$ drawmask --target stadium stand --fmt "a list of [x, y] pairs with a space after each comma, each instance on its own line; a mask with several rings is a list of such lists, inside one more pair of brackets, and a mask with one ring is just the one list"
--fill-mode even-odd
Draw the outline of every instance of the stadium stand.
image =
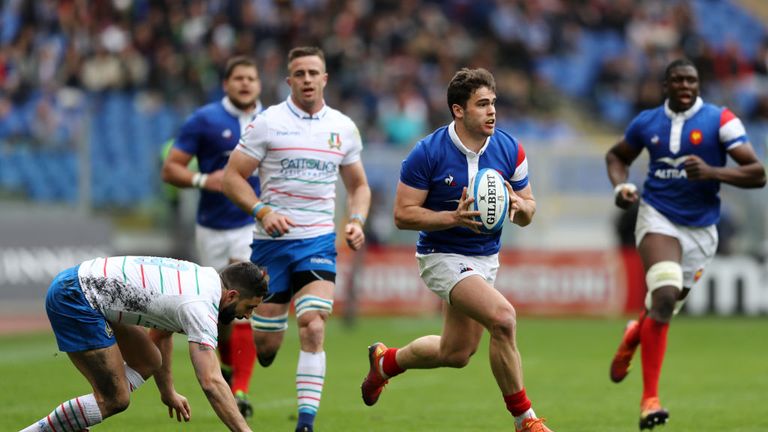
[[548, 143], [580, 135], [581, 124], [560, 113], [567, 108], [618, 133], [636, 111], [658, 103], [660, 69], [670, 58], [685, 55], [693, 59], [702, 72], [705, 99], [730, 106], [745, 120], [761, 157], [768, 134], [768, 43], [764, 25], [736, 2], [708, 0], [674, 1], [635, 0], [570, 2], [557, 0], [338, 1], [334, 0], [278, 1], [263, 0], [206, 2], [198, 0], [52, 1], [10, 0], [3, 3], [0, 20], [0, 190], [38, 201], [77, 202], [79, 176], [90, 172], [91, 204], [96, 207], [127, 207], [161, 197], [156, 163], [161, 146], [196, 105], [221, 96], [218, 75], [225, 59], [234, 54], [255, 54], [260, 64], [266, 103], [278, 102], [287, 95], [282, 78], [285, 51], [295, 44], [319, 44], [327, 52], [329, 73], [334, 76], [326, 93], [330, 104], [352, 115], [370, 147], [408, 148], [411, 139], [445, 122], [448, 115], [442, 95], [443, 84], [456, 68], [467, 65], [491, 68], [499, 80], [500, 125], [525, 140]]

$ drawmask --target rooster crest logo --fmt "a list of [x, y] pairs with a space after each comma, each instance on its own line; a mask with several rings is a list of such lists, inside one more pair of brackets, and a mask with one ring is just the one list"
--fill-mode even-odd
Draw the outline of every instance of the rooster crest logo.
[[444, 179], [444, 183], [449, 186], [455, 186], [455, 183], [454, 178], [451, 174], [447, 174], [449, 175]]

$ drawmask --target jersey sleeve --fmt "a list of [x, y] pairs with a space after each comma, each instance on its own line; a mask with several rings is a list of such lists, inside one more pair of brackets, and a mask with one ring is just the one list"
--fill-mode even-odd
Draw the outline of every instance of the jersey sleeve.
[[420, 141], [401, 164], [400, 179], [401, 182], [411, 187], [422, 190], [428, 190], [431, 176], [430, 171], [429, 159], [426, 153], [426, 146]]
[[517, 191], [523, 189], [529, 184], [528, 171], [528, 163], [524, 148], [522, 144], [518, 143], [518, 149], [514, 172], [509, 180], [513, 190]]
[[642, 149], [644, 146], [641, 134], [643, 130], [643, 126], [642, 126], [638, 116], [633, 119], [628, 126], [625, 131], [624, 138], [627, 143], [632, 147], [636, 149]]
[[728, 108], [724, 108], [721, 113], [720, 118], [719, 139], [727, 151], [730, 150], [749, 141], [744, 126], [740, 119], [733, 114]]
[[205, 126], [201, 120], [199, 113], [195, 112], [187, 119], [181, 127], [178, 135], [174, 142], [173, 147], [191, 155], [197, 155], [202, 134], [205, 128]]
[[242, 135], [235, 151], [241, 151], [249, 156], [262, 161], [266, 154], [268, 146], [269, 129], [264, 115], [260, 114], [244, 128]]
[[217, 326], [218, 322], [218, 313], [212, 305], [206, 305], [204, 301], [185, 302], [179, 309], [179, 319], [189, 342], [194, 342], [209, 346], [213, 348], [217, 348], [218, 332]]
[[352, 123], [350, 130], [348, 133], [346, 138], [350, 141], [350, 146], [343, 159], [340, 165], [348, 165], [357, 162], [361, 159], [361, 154], [363, 146], [360, 134], [358, 128]]

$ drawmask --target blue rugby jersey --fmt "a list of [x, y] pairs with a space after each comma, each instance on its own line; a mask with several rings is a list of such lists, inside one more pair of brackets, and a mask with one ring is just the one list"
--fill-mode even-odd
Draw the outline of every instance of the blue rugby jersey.
[[706, 103], [699, 98], [690, 109], [682, 113], [675, 113], [668, 108], [668, 101], [659, 107], [641, 112], [629, 125], [625, 133], [625, 142], [637, 149], [647, 148], [649, 155], [649, 168], [642, 195], [644, 200], [674, 223], [687, 226], [702, 227], [718, 223], [720, 215], [719, 181], [712, 180], [702, 181], [688, 181], [683, 164], [688, 155], [696, 155], [712, 166], [721, 167], [725, 165], [728, 151], [749, 141], [743, 124], [729, 109]]
[[[523, 146], [514, 138], [498, 128], [477, 154], [463, 146], [456, 133], [454, 122], [438, 129], [428, 136], [418, 142], [401, 165], [400, 180], [406, 185], [417, 189], [429, 191], [422, 207], [435, 211], [452, 211], [456, 209], [464, 187], [468, 186], [469, 181], [480, 169], [488, 168], [496, 169], [509, 182], [514, 190], [521, 190], [528, 185], [528, 165]], [[420, 231], [417, 246], [417, 252], [422, 254], [435, 253], [453, 253], [471, 256], [483, 256], [492, 255], [499, 252], [501, 231], [491, 234], [479, 234], [463, 227], [456, 227], [445, 230], [435, 231]]]
[[[237, 145], [241, 136], [241, 130], [254, 118], [256, 114], [247, 114], [234, 107], [226, 97], [222, 100], [208, 104], [198, 109], [185, 121], [174, 143], [174, 147], [197, 157], [200, 173], [210, 173], [225, 167], [232, 151]], [[242, 227], [253, 223], [252, 216], [239, 208], [222, 193], [201, 190], [200, 200], [197, 211], [197, 223], [202, 226], [214, 229], [232, 229]], [[257, 176], [253, 175], [248, 180], [258, 196], [260, 193], [260, 183]], [[262, 111], [260, 102], [254, 113]]]

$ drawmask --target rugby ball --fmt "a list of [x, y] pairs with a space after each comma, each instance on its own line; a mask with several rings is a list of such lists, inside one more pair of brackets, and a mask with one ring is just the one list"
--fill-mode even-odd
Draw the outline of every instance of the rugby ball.
[[483, 224], [479, 228], [481, 232], [489, 234], [497, 232], [502, 228], [509, 204], [509, 199], [508, 192], [505, 186], [503, 177], [494, 169], [485, 168], [478, 171], [478, 173], [470, 180], [466, 196], [474, 198], [474, 202], [469, 208], [480, 212], [480, 216], [476, 218]]

